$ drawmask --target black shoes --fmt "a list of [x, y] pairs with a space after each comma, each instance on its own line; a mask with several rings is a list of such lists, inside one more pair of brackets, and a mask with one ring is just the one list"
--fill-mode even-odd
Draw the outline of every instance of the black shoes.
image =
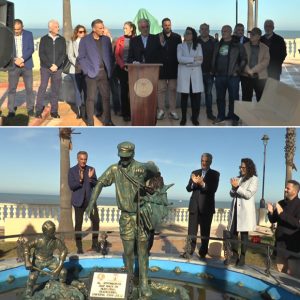
[[195, 126], [199, 126], [199, 121], [195, 119], [192, 119], [192, 124]]
[[50, 114], [52, 118], [60, 118], [60, 115], [56, 112], [51, 112]]
[[185, 126], [186, 124], [186, 118], [182, 118], [180, 122], [180, 126]]
[[35, 110], [31, 109], [30, 110], [29, 109], [27, 113], [29, 117], [33, 117], [34, 115], [34, 111]]
[[245, 265], [245, 255], [241, 254], [239, 259], [238, 260], [236, 264], [237, 266], [241, 267]]
[[113, 122], [111, 121], [107, 122], [104, 122], [103, 125], [106, 126], [115, 126]]
[[77, 254], [84, 254], [83, 249], [82, 248], [78, 248], [77, 250]]
[[215, 121], [213, 121], [214, 126], [215, 125], [223, 123], [225, 119], [224, 119], [219, 118], [215, 119]]
[[211, 114], [207, 114], [207, 119], [214, 121], [217, 119], [212, 113]]
[[9, 118], [14, 118], [15, 116], [15, 112], [9, 112], [7, 116]]
[[123, 119], [126, 123], [127, 122], [131, 121], [131, 117], [129, 116], [124, 116]]
[[35, 119], [36, 118], [42, 119], [42, 111], [36, 111], [35, 115]]

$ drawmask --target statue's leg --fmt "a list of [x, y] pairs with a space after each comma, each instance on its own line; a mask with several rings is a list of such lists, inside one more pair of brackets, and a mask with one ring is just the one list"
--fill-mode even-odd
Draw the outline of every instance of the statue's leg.
[[25, 291], [25, 295], [26, 297], [30, 297], [34, 294], [33, 293], [34, 286], [36, 282], [39, 275], [39, 272], [37, 271], [31, 271], [28, 277], [28, 278]]
[[148, 283], [148, 269], [149, 265], [148, 246], [148, 240], [144, 241], [139, 241], [138, 254], [139, 265], [140, 279], [140, 285], [139, 283], [142, 293], [142, 295], [146, 297], [151, 297], [152, 293]]
[[[61, 283], [65, 283], [66, 282], [67, 274], [67, 270], [63, 267], [60, 272], [59, 276], [59, 280]], [[54, 257], [52, 260], [52, 261], [47, 267], [48, 269], [52, 271], [54, 270], [58, 267], [59, 263], [57, 259], [57, 258]]]
[[126, 240], [122, 239], [123, 247], [124, 251], [125, 265], [129, 275], [129, 277], [130, 279], [133, 275], [134, 255], [134, 249], [135, 241], [133, 240]]

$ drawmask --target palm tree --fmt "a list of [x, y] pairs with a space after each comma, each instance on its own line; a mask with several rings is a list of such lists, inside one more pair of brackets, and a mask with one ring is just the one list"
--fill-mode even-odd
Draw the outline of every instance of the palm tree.
[[72, 26], [71, 7], [71, 1], [69, 0], [63, 0], [63, 34], [66, 40], [66, 41], [70, 41], [72, 36], [72, 30], [73, 32]]
[[[60, 209], [59, 232], [69, 232], [73, 231], [72, 211], [71, 200], [71, 192], [68, 185], [68, 173], [70, 166], [70, 157], [69, 153], [72, 147], [71, 136], [72, 132], [72, 128], [59, 128], [60, 148]], [[67, 235], [67, 237], [71, 238], [71, 235]]]
[[296, 129], [294, 128], [287, 128], [286, 131], [286, 137], [285, 135], [286, 141], [285, 150], [286, 170], [286, 182], [292, 179], [292, 172], [294, 168], [297, 171], [296, 167], [294, 163], [294, 159], [296, 146]]

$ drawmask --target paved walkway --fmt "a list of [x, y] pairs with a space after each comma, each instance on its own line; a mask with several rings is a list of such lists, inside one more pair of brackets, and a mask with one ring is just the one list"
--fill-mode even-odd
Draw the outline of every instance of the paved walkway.
[[[59, 102], [59, 113], [61, 117], [60, 119], [54, 119], [50, 117], [49, 107], [44, 110], [43, 119], [28, 118], [28, 120], [22, 121], [22, 125], [37, 126], [86, 126], [86, 123], [81, 119], [76, 119], [76, 115], [69, 104], [64, 102]], [[284, 63], [281, 81], [300, 90], [300, 60], [291, 60]], [[7, 106], [7, 83], [1, 82], [0, 87], [0, 107], [4, 110]], [[17, 103], [19, 107], [24, 107], [25, 92], [23, 83], [21, 81], [17, 91]], [[200, 126], [214, 126], [211, 120], [206, 119], [205, 106], [201, 106], [200, 116], [199, 118]], [[156, 126], [179, 126], [179, 121], [173, 120], [167, 117], [162, 120], [158, 120]], [[122, 117], [114, 115], [112, 111], [112, 121], [117, 126], [131, 126], [131, 122], [124, 122]], [[189, 107], [188, 113], [187, 124], [186, 126], [193, 126], [190, 119], [191, 115], [191, 111]], [[102, 126], [101, 118], [94, 117], [95, 126]], [[13, 120], [10, 120], [9, 125], [20, 125], [18, 119], [14, 124]], [[231, 121], [226, 121], [220, 126], [231, 126]], [[216, 116], [217, 113], [217, 108], [215, 102], [213, 105], [213, 111]], [[37, 91], [39, 82], [34, 82], [34, 90]], [[177, 108], [178, 115], [181, 116], [181, 109]], [[5, 124], [6, 122], [0, 118], [0, 124]], [[213, 99], [216, 99], [215, 90], [213, 90]], [[203, 94], [201, 103], [204, 103]], [[7, 111], [3, 113], [4, 119]], [[16, 112], [20, 114], [20, 111]]]

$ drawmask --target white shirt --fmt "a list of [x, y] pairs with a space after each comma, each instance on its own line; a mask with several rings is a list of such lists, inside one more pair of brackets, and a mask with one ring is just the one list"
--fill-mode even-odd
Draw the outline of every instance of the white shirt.
[[13, 37], [15, 38], [15, 42], [16, 54], [16, 58], [21, 58], [23, 57], [22, 48], [22, 35], [17, 36]]

